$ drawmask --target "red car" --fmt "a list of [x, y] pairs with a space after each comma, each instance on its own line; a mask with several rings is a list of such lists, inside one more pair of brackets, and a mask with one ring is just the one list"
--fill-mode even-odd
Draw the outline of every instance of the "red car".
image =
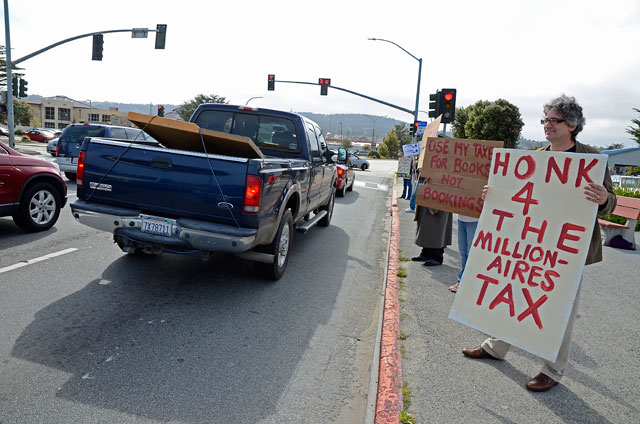
[[42, 130], [29, 130], [31, 131], [24, 132], [23, 135], [29, 138], [33, 141], [48, 143], [51, 139], [55, 138], [54, 134], [50, 132]]
[[48, 230], [55, 224], [59, 216], [60, 210], [67, 202], [67, 187], [56, 165], [41, 159], [20, 153], [0, 141], [0, 216], [12, 216], [15, 223], [24, 230], [31, 232]]
[[355, 173], [352, 168], [347, 149], [343, 148], [339, 148], [335, 162], [336, 162], [337, 175], [336, 186], [336, 194], [340, 197], [344, 197], [347, 191], [352, 191], [355, 179]]

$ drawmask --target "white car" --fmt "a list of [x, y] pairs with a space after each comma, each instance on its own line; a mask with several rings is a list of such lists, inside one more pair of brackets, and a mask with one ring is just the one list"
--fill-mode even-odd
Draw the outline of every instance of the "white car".
[[363, 171], [364, 171], [370, 167], [369, 161], [365, 159], [361, 158], [356, 154], [355, 153], [351, 153], [349, 157], [349, 158], [351, 162], [351, 166], [355, 168], [359, 168]]

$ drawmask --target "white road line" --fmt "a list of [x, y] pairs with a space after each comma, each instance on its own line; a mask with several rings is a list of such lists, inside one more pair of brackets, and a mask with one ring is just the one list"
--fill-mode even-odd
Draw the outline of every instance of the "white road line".
[[390, 190], [389, 189], [387, 185], [380, 184], [368, 182], [365, 182], [356, 180], [355, 182], [354, 180], [354, 186], [377, 190], [386, 191]]
[[77, 248], [70, 248], [64, 250], [46, 255], [26, 261], [22, 262], [2, 268], [0, 268], [0, 274], [29, 265], [49, 259], [55, 257], [63, 255], [78, 250]]

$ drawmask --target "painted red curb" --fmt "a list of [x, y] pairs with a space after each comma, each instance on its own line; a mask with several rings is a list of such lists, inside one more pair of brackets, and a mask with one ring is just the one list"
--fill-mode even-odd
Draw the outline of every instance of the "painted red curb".
[[390, 238], [383, 319], [381, 339], [379, 372], [375, 419], [374, 424], [397, 423], [403, 406], [401, 389], [402, 381], [401, 356], [399, 338], [399, 320], [398, 284], [399, 244], [399, 220], [397, 202], [393, 200], [397, 199], [397, 192], [393, 189], [391, 210], [392, 216], [391, 233]]

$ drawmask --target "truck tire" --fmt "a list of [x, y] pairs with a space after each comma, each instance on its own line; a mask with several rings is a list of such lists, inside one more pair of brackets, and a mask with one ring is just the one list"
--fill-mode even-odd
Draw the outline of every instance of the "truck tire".
[[326, 205], [320, 207], [320, 210], [327, 210], [327, 215], [318, 222], [318, 225], [322, 227], [329, 227], [333, 213], [334, 208], [336, 191], [335, 187], [333, 187], [329, 200]]
[[77, 174], [73, 172], [64, 172], [65, 176], [70, 180], [75, 182]]
[[41, 182], [32, 186], [24, 193], [17, 211], [12, 216], [15, 223], [25, 231], [34, 232], [49, 230], [56, 222], [59, 216], [61, 204], [60, 195], [56, 189], [49, 183]]
[[281, 220], [276, 237], [271, 244], [267, 247], [266, 252], [274, 255], [274, 259], [273, 263], [262, 263], [256, 262], [255, 264], [259, 273], [264, 277], [273, 280], [277, 280], [281, 278], [287, 266], [289, 257], [289, 252], [293, 234], [293, 220], [291, 210], [287, 209], [284, 213]]

